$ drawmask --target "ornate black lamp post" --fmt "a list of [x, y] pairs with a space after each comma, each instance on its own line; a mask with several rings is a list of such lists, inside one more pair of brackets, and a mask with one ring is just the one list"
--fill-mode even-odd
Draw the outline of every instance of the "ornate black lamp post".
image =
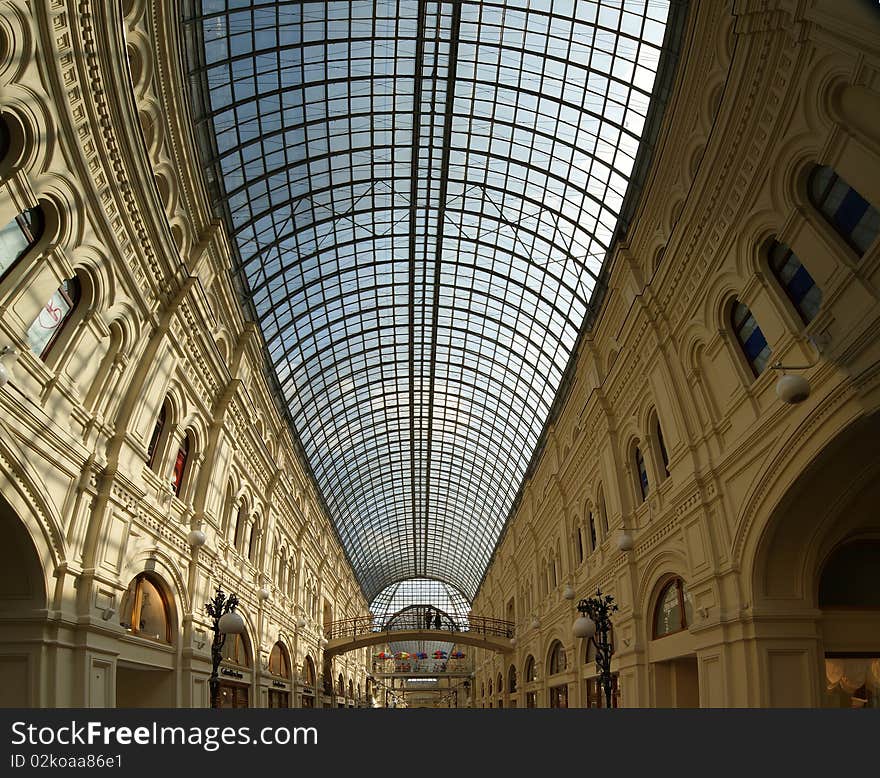
[[610, 639], [611, 623], [610, 614], [619, 609], [611, 595], [602, 595], [601, 589], [597, 589], [596, 596], [583, 599], [578, 603], [577, 608], [581, 615], [574, 623], [573, 628], [574, 636], [592, 641], [596, 648], [596, 660], [600, 681], [605, 693], [607, 708], [612, 708], [612, 676], [610, 667], [613, 648]]
[[220, 693], [219, 668], [223, 658], [222, 652], [227, 634], [243, 634], [246, 630], [243, 618], [234, 610], [239, 602], [236, 594], [231, 594], [227, 597], [218, 585], [214, 599], [206, 604], [205, 608], [208, 614], [213, 620], [212, 662], [213, 666], [212, 673], [209, 680], [210, 690], [211, 708], [220, 708]]

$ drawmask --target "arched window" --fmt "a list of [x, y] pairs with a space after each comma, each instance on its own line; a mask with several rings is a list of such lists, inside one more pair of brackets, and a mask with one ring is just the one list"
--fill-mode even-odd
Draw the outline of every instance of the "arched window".
[[345, 693], [344, 676], [340, 673], [337, 680], [338, 684], [338, 694], [340, 697], [344, 697]]
[[282, 593], [286, 591], [285, 585], [287, 573], [286, 556], [286, 549], [282, 548], [280, 552], [277, 549], [277, 540], [275, 553], [277, 569], [277, 574], [276, 576], [278, 588]]
[[272, 674], [284, 678], [290, 678], [290, 663], [286, 648], [279, 640], [274, 645], [270, 653], [268, 670]]
[[236, 549], [241, 550], [242, 546], [244, 533], [247, 525], [245, 506], [243, 502], [237, 510], [233, 544]]
[[158, 463], [156, 462], [159, 443], [163, 430], [167, 421], [168, 411], [168, 401], [166, 400], [163, 404], [158, 416], [148, 447], [147, 454], [147, 463], [150, 468], [155, 470]]
[[146, 574], [140, 574], [131, 583], [123, 598], [120, 610], [120, 624], [127, 629], [129, 633], [165, 643], [172, 643], [172, 623], [169, 606], [162, 589]]
[[251, 530], [248, 549], [248, 559], [252, 562], [255, 560], [257, 549], [260, 532], [257, 520], [255, 519], [251, 526]]
[[497, 685], [496, 683], [497, 694], [501, 695], [504, 693], [503, 678], [502, 674], [500, 672], [497, 677]]
[[653, 623], [653, 638], [655, 639], [687, 629], [692, 620], [692, 607], [691, 598], [681, 578], [676, 577], [667, 582], [659, 595], [655, 609]]
[[245, 635], [239, 634], [227, 634], [222, 651], [224, 660], [243, 667], [251, 667], [251, 662], [250, 653], [247, 639]]
[[597, 547], [597, 536], [595, 522], [594, 517], [591, 510], [588, 514], [588, 522], [589, 532], [590, 538], [591, 550], [595, 550]]
[[880, 231], [880, 213], [830, 167], [817, 165], [812, 171], [809, 182], [809, 196], [812, 203], [839, 234], [857, 253], [861, 258], [873, 242]]
[[649, 492], [649, 482], [644, 458], [639, 447], [636, 447], [634, 451], [634, 457], [636, 468], [640, 496], [643, 502], [647, 497]]
[[605, 536], [607, 536], [609, 531], [609, 523], [607, 510], [603, 491], [601, 485], [597, 489], [597, 503], [600, 515], [600, 519]]
[[354, 699], [354, 688], [353, 681], [349, 679], [348, 686], [348, 696], [350, 699]]
[[548, 571], [547, 564], [546, 560], [542, 560], [541, 567], [540, 583], [541, 587], [541, 595], [546, 596], [549, 590], [548, 577]]
[[655, 423], [655, 431], [658, 449], [663, 467], [664, 476], [669, 476], [669, 459], [662, 432], [662, 429], [658, 419]]
[[310, 656], [306, 656], [303, 669], [303, 675], [304, 685], [310, 687], [314, 688], [316, 681], [316, 672], [314, 662]]
[[509, 693], [514, 694], [517, 690], [517, 677], [516, 666], [512, 664], [509, 668], [508, 673], [508, 689]]
[[525, 679], [527, 683], [537, 681], [536, 663], [532, 655], [529, 655], [526, 660], [525, 669]]
[[190, 434], [186, 432], [180, 444], [175, 461], [172, 477], [172, 484], [175, 495], [180, 496], [190, 454]]
[[768, 253], [769, 265], [779, 283], [805, 323], [809, 323], [818, 314], [823, 294], [799, 259], [787, 245], [774, 240], [770, 246]]
[[75, 276], [64, 281], [52, 296], [31, 324], [26, 334], [26, 338], [32, 352], [42, 359], [46, 357], [75, 309], [81, 297], [81, 286], [79, 280]]
[[582, 563], [584, 559], [584, 553], [583, 544], [582, 529], [579, 525], [576, 529], [576, 539], [577, 561], [578, 565]]
[[493, 693], [493, 683], [491, 679], [488, 684], [488, 696], [492, 697]]
[[734, 334], [755, 376], [760, 375], [767, 365], [771, 350], [756, 320], [747, 306], [735, 299], [731, 312], [731, 323]]
[[42, 236], [44, 229], [44, 219], [42, 209], [38, 206], [22, 212], [0, 230], [0, 279], [4, 276], [20, 258], [33, 248]]
[[556, 588], [558, 584], [556, 564], [556, 559], [551, 557], [549, 564], [549, 577], [551, 590]]
[[549, 674], [554, 675], [563, 672], [567, 669], [567, 657], [564, 647], [560, 641], [555, 641], [550, 650], [549, 655]]

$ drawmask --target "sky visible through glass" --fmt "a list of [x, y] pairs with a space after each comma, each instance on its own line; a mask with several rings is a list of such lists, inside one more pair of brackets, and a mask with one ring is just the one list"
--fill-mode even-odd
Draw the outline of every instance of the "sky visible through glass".
[[194, 17], [184, 19], [201, 46], [187, 53], [196, 126], [207, 183], [226, 221], [238, 256], [235, 272], [260, 324], [274, 372], [308, 460], [368, 600], [403, 578], [437, 578], [473, 599], [547, 419], [613, 237], [639, 146], [660, 56], [669, 4], [666, 0], [510, 0], [506, 2], [428, 2], [417, 0], [371, 0], [367, 2], [260, 2], [195, 0]]

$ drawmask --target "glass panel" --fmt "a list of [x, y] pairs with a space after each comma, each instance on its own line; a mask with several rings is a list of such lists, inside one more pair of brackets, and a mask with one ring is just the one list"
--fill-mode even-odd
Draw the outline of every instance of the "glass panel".
[[646, 499], [649, 491], [649, 483], [644, 458], [639, 448], [635, 448], [635, 459], [638, 473], [640, 493], [642, 500]]
[[747, 307], [740, 302], [736, 302], [733, 309], [732, 318], [735, 334], [752, 369], [756, 376], [761, 374], [767, 365], [771, 351], [756, 320]]
[[238, 634], [227, 634], [222, 651], [225, 660], [243, 667], [250, 667], [250, 659], [245, 642], [242, 635]]
[[830, 167], [818, 165], [811, 176], [810, 185], [810, 194], [812, 201], [843, 238], [862, 256], [874, 241], [880, 231], [880, 213]]
[[669, 459], [662, 432], [662, 428], [658, 422], [656, 426], [657, 439], [665, 474], [665, 475], [669, 476]]
[[42, 211], [38, 208], [33, 208], [19, 215], [0, 230], [0, 276], [6, 273], [36, 242], [42, 233]]
[[172, 478], [173, 489], [176, 495], [180, 494], [181, 489], [185, 473], [189, 450], [189, 437], [185, 436], [178, 451], [176, 456]]
[[33, 353], [42, 358], [46, 355], [55, 339], [61, 331], [79, 299], [79, 282], [75, 277], [63, 282], [34, 320], [27, 332], [26, 338]]
[[232, 236], [240, 287], [263, 332], [277, 386], [368, 601], [397, 581], [420, 578], [447, 581], [467, 598], [474, 596], [540, 437], [618, 229], [661, 63], [669, 0], [633, 3], [621, 14], [618, 2], [552, 3], [392, 0], [234, 4], [191, 0], [183, 22], [197, 136], [209, 191]]
[[290, 677], [289, 665], [286, 653], [283, 647], [280, 643], [276, 643], [273, 648], [270, 654], [269, 665], [269, 672], [275, 675], [286, 678]]
[[681, 608], [680, 595], [681, 586], [679, 580], [675, 579], [669, 583], [663, 591], [659, 599], [655, 614], [654, 637], [659, 637], [679, 631], [683, 628], [683, 616]]
[[148, 464], [151, 468], [154, 464], [154, 459], [159, 441], [166, 419], [167, 414], [166, 405], [163, 404], [156, 422], [148, 447], [147, 458]]
[[132, 634], [164, 642], [170, 641], [170, 624], [165, 599], [157, 587], [146, 576], [139, 576], [133, 580], [123, 599], [120, 614], [120, 624]]
[[809, 323], [817, 314], [821, 303], [822, 293], [809, 273], [797, 257], [787, 245], [774, 241], [770, 249], [770, 265], [787, 295], [798, 311], [805, 323]]
[[671, 633], [677, 631], [681, 628], [681, 615], [677, 582], [673, 582], [666, 589], [660, 599], [657, 613], [655, 629], [655, 636], [659, 636]]
[[168, 627], [166, 609], [164, 599], [158, 589], [147, 578], [140, 580], [140, 617], [138, 627], [138, 634], [163, 641], [167, 639]]

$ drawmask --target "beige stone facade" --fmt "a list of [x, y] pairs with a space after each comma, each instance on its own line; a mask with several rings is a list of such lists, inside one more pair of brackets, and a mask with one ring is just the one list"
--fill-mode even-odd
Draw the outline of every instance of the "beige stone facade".
[[[157, 4], [126, 3], [124, 21], [113, 3], [4, 2], [0, 7], [0, 103], [10, 139], [2, 164], [0, 223], [39, 204], [46, 220], [41, 238], [2, 276], [0, 338], [19, 352], [12, 379], [0, 393], [0, 468], [3, 534], [0, 663], [6, 677], [1, 704], [39, 706], [206, 706], [212, 632], [204, 607], [218, 586], [239, 596], [248, 632], [246, 650], [223, 676], [237, 702], [252, 705], [366, 705], [366, 652], [351, 653], [333, 662], [333, 692], [325, 694], [321, 683], [323, 627], [327, 621], [363, 613], [367, 607], [264, 376], [259, 334], [242, 313], [228, 273], [229, 254], [224, 235], [208, 213], [193, 156], [173, 44], [162, 25], [172, 21]], [[79, 281], [81, 300], [43, 358], [29, 348], [27, 332], [61, 282], [72, 277]], [[164, 600], [170, 621], [167, 634], [150, 634], [127, 622], [132, 608], [124, 593], [142, 572]], [[182, 441], [190, 448], [178, 494], [169, 488]], [[150, 441], [164, 406], [164, 424], [156, 441]], [[305, 684], [310, 663], [316, 676]]]
[[[866, 2], [692, 1], [687, 16], [675, 80], [636, 217], [614, 259], [602, 304], [581, 343], [565, 394], [472, 607], [475, 613], [516, 622], [516, 641], [506, 653], [479, 652], [469, 693], [456, 696], [459, 706], [594, 705], [595, 665], [572, 633], [576, 601], [600, 588], [616, 597], [613, 668], [622, 707], [787, 707], [828, 705], [833, 662], [876, 658], [880, 685], [880, 610], [856, 602], [820, 608], [820, 578], [840, 549], [873, 547], [880, 541], [880, 239], [846, 235], [811, 193], [819, 165], [880, 210], [880, 21]], [[0, 0], [0, 110], [9, 134], [0, 162], [0, 228], [38, 205], [45, 223], [25, 252], [0, 276], [0, 345], [17, 349], [12, 378], [0, 391], [0, 666], [5, 672], [0, 705], [205, 707], [212, 632], [204, 607], [218, 585], [240, 597], [248, 640], [225, 676], [230, 704], [351, 707], [368, 704], [370, 649], [341, 654], [323, 674], [323, 626], [367, 613], [366, 603], [268, 381], [260, 334], [241, 307], [229, 271], [232, 254], [225, 231], [210, 211], [194, 143], [181, 61], [178, 4], [169, 0], [86, 1]], [[791, 248], [822, 294], [818, 312], [802, 313], [772, 263], [775, 242]], [[69, 279], [71, 314], [46, 348], [35, 350], [33, 328], [57, 289]], [[739, 303], [748, 309], [772, 352], [755, 368], [737, 337]], [[777, 361], [808, 379], [812, 393], [798, 405], [779, 400]], [[655, 638], [660, 594], [677, 599], [685, 622]], [[150, 633], [144, 597], [160, 597], [168, 624]]]
[[[621, 706], [828, 706], [825, 655], [875, 659], [880, 653], [880, 610], [855, 607], [822, 610], [818, 604], [820, 573], [833, 551], [851, 542], [875, 543], [880, 534], [878, 441], [880, 437], [880, 241], [876, 240], [859, 256], [811, 200], [808, 187], [814, 165], [830, 166], [876, 208], [880, 204], [880, 21], [864, 3], [741, 3], [695, 3], [686, 28], [682, 62], [652, 171], [634, 226], [617, 252], [604, 305], [580, 349], [573, 384], [474, 603], [474, 611], [517, 620], [517, 646], [510, 656], [484, 655], [478, 659], [476, 705], [525, 704], [527, 692], [542, 707], [562, 688], [569, 706], [595, 705], [595, 662], [586, 662], [586, 645], [571, 634], [577, 600], [601, 590], [616, 597], [613, 670], [618, 676]], [[750, 307], [772, 350], [770, 362], [804, 367], [813, 392], [802, 404], [783, 404], [774, 390], [780, 372], [767, 368], [756, 377], [735, 337], [730, 316], [734, 297]], [[773, 239], [790, 246], [822, 291], [819, 312], [807, 325], [768, 262]], [[674, 576], [683, 580], [693, 609], [687, 628], [654, 640], [653, 622], [662, 588]], [[566, 669], [550, 676], [548, 659], [556, 640], [566, 649]], [[643, 499], [635, 451], [643, 455], [648, 486]], [[505, 680], [512, 665], [520, 673], [514, 694]], [[536, 680], [527, 681], [524, 670], [530, 656], [536, 661]], [[626, 532], [633, 549], [621, 551], [618, 542]], [[657, 422], [669, 459], [664, 467]]]

